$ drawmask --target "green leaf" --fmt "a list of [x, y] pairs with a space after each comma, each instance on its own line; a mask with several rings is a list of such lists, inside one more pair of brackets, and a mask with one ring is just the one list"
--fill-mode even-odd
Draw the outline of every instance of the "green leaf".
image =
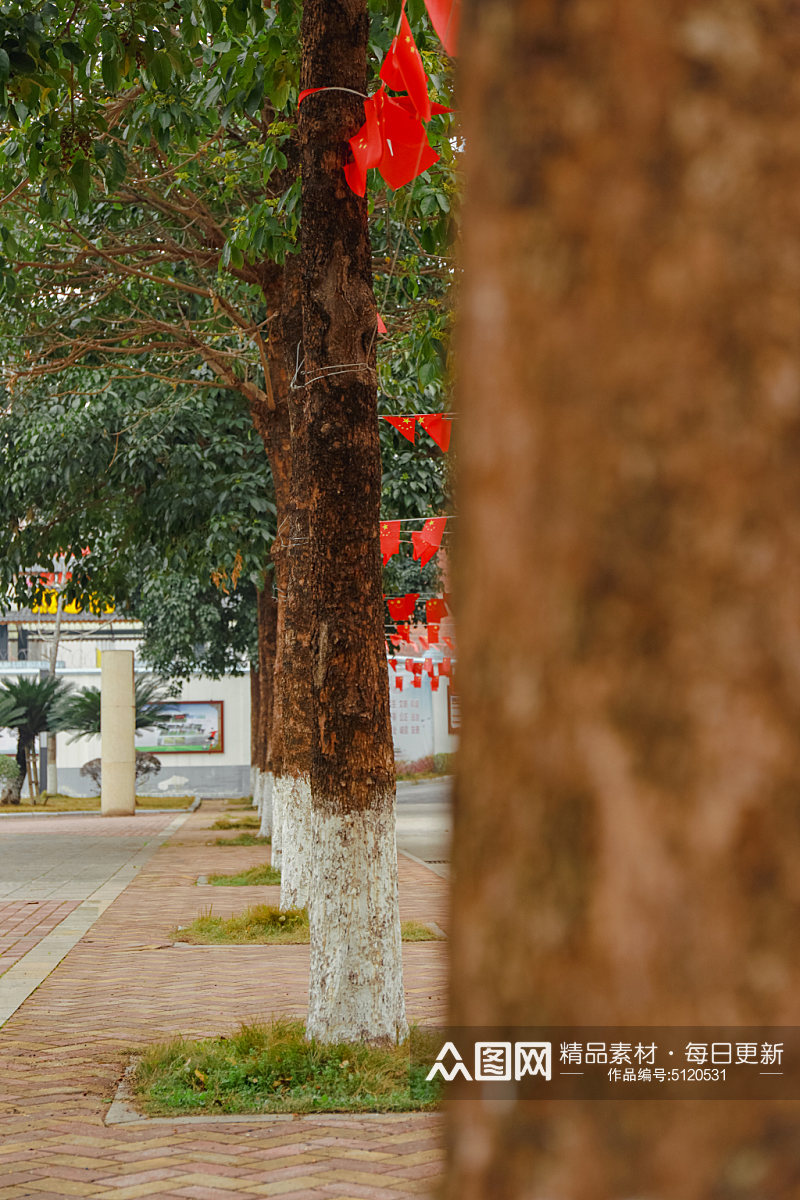
[[102, 76], [105, 87], [110, 93], [114, 93], [118, 90], [121, 80], [121, 66], [120, 61], [113, 53], [104, 55], [102, 62]]
[[162, 51], [158, 51], [152, 58], [148, 66], [149, 71], [159, 89], [165, 91], [170, 85], [172, 78], [173, 70], [169, 55]]
[[86, 158], [81, 155], [77, 158], [69, 172], [69, 177], [74, 187], [80, 209], [84, 208], [88, 202], [91, 188], [91, 180], [89, 164]]
[[0, 49], [0, 81], [4, 81], [8, 79], [10, 74], [10, 62], [9, 57], [5, 50]]
[[66, 41], [61, 44], [61, 49], [67, 61], [75, 65], [79, 65], [83, 62], [85, 55], [83, 48], [73, 41]]

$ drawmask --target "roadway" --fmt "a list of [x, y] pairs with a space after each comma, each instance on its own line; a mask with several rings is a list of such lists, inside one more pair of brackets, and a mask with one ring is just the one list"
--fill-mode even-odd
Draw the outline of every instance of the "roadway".
[[398, 847], [427, 862], [443, 868], [449, 860], [449, 844], [452, 827], [452, 815], [450, 799], [451, 779], [446, 778], [417, 782], [400, 782], [397, 786], [397, 837]]

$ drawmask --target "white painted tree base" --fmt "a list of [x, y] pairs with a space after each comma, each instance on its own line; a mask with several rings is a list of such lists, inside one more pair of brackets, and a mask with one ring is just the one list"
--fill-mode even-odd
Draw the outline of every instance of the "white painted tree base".
[[273, 806], [272, 802], [273, 784], [273, 776], [271, 772], [260, 772], [259, 789], [259, 807], [260, 819], [259, 836], [266, 837], [271, 836], [273, 831]]
[[271, 862], [273, 867], [282, 871], [283, 832], [284, 814], [285, 806], [291, 790], [293, 778], [287, 775], [278, 775], [273, 778], [272, 791], [272, 841]]
[[291, 788], [285, 793], [282, 832], [281, 891], [280, 906], [282, 910], [305, 907], [309, 900], [312, 814], [311, 807], [311, 784], [308, 775], [302, 775], [291, 780]]
[[258, 787], [258, 779], [261, 773], [258, 767], [251, 765], [250, 774], [250, 783], [253, 807], [257, 807], [258, 803], [257, 789]]
[[307, 1035], [329, 1043], [341, 1040], [394, 1044], [408, 1036], [404, 997], [397, 876], [394, 795], [385, 796], [379, 809], [332, 814], [315, 801], [312, 816], [312, 865], [310, 919], [310, 981]]

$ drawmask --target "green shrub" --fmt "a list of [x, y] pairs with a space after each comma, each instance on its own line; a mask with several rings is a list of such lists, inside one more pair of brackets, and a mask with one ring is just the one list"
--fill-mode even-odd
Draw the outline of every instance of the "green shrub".
[[7, 783], [14, 783], [18, 781], [20, 776], [20, 770], [15, 758], [3, 755], [0, 755], [0, 785]]

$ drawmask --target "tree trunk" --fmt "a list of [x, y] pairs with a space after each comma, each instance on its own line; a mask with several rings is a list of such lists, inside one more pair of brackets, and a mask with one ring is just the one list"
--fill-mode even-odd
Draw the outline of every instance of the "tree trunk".
[[257, 661], [250, 661], [250, 737], [251, 759], [251, 785], [253, 805], [258, 808], [259, 778], [261, 773], [258, 763], [260, 740], [259, 732], [261, 715], [260, 708], [260, 682]]
[[277, 626], [277, 603], [271, 592], [272, 583], [270, 574], [257, 596], [258, 612], [258, 650], [259, 658], [258, 681], [258, 695], [259, 722], [257, 756], [258, 780], [258, 806], [261, 819], [259, 832], [265, 837], [271, 832], [272, 818], [272, 779], [269, 760], [269, 748], [272, 735], [273, 700]]
[[[343, 174], [348, 138], [363, 122], [363, 102], [340, 91], [323, 91], [308, 97], [300, 109], [302, 177], [302, 284], [305, 411], [308, 424], [307, 469], [308, 475], [313, 679], [311, 948], [308, 1034], [326, 1040], [394, 1041], [406, 1034], [397, 889], [394, 801], [394, 773], [384, 639], [379, 534], [381, 470], [376, 403], [375, 347], [376, 323], [366, 202], [351, 193]], [[321, 0], [304, 0], [301, 86], [333, 86], [365, 91], [368, 14], [365, 0], [332, 6]]]
[[[467, 174], [458, 401], [460, 521], [456, 579], [463, 723], [455, 802], [451, 1017], [455, 1026], [794, 1024], [800, 975], [796, 945], [800, 770], [798, 616], [800, 609], [800, 384], [796, 265], [800, 259], [800, 50], [792, 12], [755, 3], [539, 5], [516, 0], [465, 0], [462, 75]], [[510, 1088], [491, 1106], [482, 1087], [465, 1087], [450, 1110], [448, 1200], [624, 1200], [749, 1200], [798, 1194], [800, 1171], [797, 1105], [786, 1102], [525, 1103]]]
[[[270, 616], [271, 665], [260, 664], [261, 686], [261, 704], [269, 713], [268, 737], [264, 751], [261, 786], [261, 836], [272, 836], [272, 863], [280, 868], [280, 789], [277, 785], [282, 769], [283, 720], [280, 687], [283, 670], [283, 646], [287, 584], [285, 578], [286, 564], [273, 548], [274, 576], [277, 599], [274, 611]], [[291, 450], [286, 373], [282, 344], [276, 348], [271, 337], [268, 345], [270, 378], [262, 404], [251, 400], [251, 414], [254, 425], [264, 444], [272, 473], [276, 504], [277, 544], [288, 524], [291, 501]], [[264, 297], [277, 314], [280, 303], [280, 289], [273, 280]], [[266, 619], [266, 610], [259, 610], [259, 623]], [[267, 646], [260, 643], [260, 655]], [[263, 604], [267, 602], [265, 589]]]
[[283, 646], [283, 667], [280, 679], [283, 726], [283, 813], [281, 847], [281, 909], [304, 907], [310, 898], [312, 800], [311, 789], [312, 711], [313, 707], [311, 637], [313, 615], [310, 571], [308, 471], [307, 456], [308, 419], [305, 390], [287, 386], [296, 361], [298, 345], [303, 346], [300, 263], [297, 257], [290, 257], [285, 266], [281, 313], [281, 332], [291, 433], [292, 484], [286, 563], [286, 618]]

